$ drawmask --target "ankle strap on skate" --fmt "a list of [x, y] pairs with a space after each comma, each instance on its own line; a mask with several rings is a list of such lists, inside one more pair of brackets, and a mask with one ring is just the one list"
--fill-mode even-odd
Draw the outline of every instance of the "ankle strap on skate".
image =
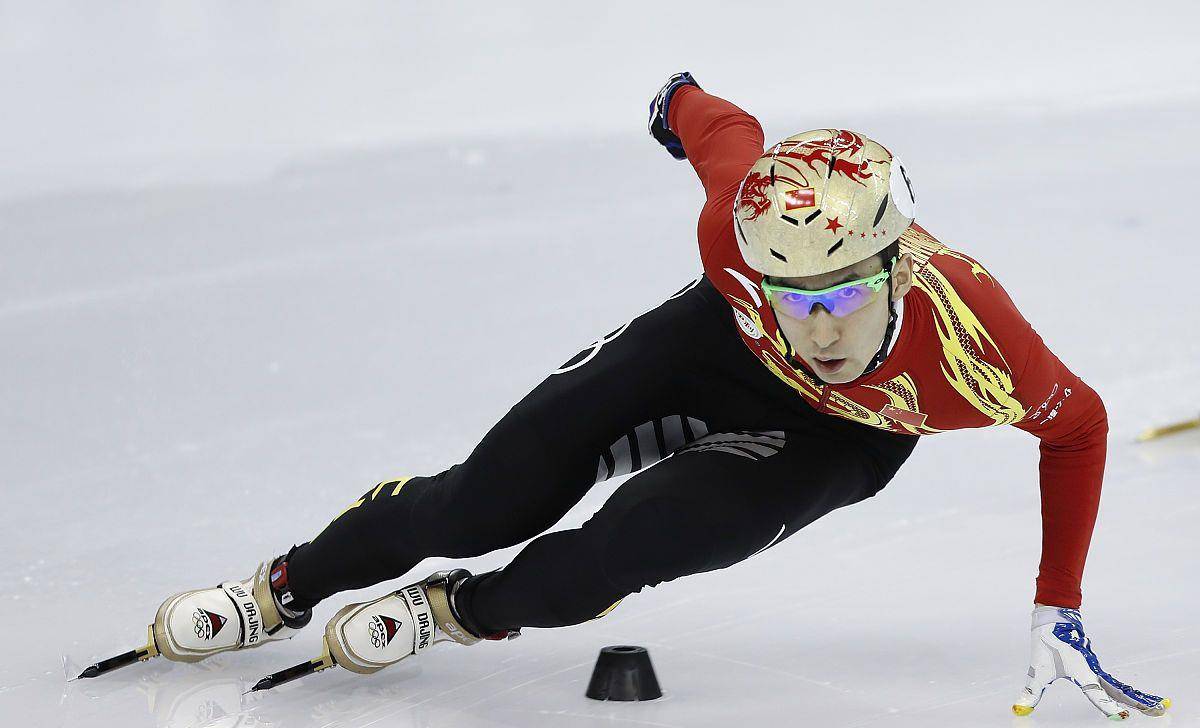
[[287, 555], [279, 557], [269, 563], [269, 568], [266, 574], [265, 584], [259, 584], [256, 578], [256, 596], [260, 597], [264, 610], [272, 610], [272, 613], [266, 615], [267, 631], [269, 635], [283, 627], [299, 629], [307, 625], [312, 618], [312, 609], [300, 609], [289, 584], [289, 559], [296, 549], [294, 546]]
[[521, 635], [519, 630], [505, 630], [490, 634], [485, 634], [461, 615], [455, 604], [455, 594], [463, 583], [471, 574], [465, 568], [435, 573], [426, 579], [425, 583], [431, 609], [438, 627], [453, 640], [464, 645], [473, 645], [482, 639], [491, 640], [512, 639]]
[[464, 645], [473, 645], [481, 639], [462, 625], [451, 607], [449, 590], [452, 586], [446, 577], [453, 572], [438, 572], [430, 577], [426, 582], [426, 589], [431, 610], [437, 627], [454, 641]]
[[287, 571], [288, 569], [288, 562], [279, 559], [272, 568], [269, 576], [270, 586], [280, 605], [285, 607], [293, 601], [294, 597], [289, 587]]
[[238, 613], [241, 624], [241, 642], [243, 647], [251, 647], [259, 644], [266, 634], [261, 610], [258, 605], [246, 582], [227, 582], [221, 584], [221, 588], [234, 605]]

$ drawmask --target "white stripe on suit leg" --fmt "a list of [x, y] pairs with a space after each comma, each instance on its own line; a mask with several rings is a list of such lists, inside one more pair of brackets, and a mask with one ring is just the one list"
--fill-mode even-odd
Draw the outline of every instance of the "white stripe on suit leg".
[[663, 455], [659, 452], [657, 440], [655, 436], [653, 420], [637, 426], [635, 430], [641, 463], [641, 467], [645, 468], [661, 459]]
[[750, 558], [765, 550], [777, 542], [784, 532], [786, 528], [786, 524], [782, 524], [779, 531], [776, 535], [769, 543], [752, 554], [749, 558]]
[[632, 455], [628, 436], [623, 436], [615, 442], [611, 450], [614, 460], [613, 477], [625, 475], [632, 471]]
[[665, 449], [668, 453], [673, 452], [685, 444], [686, 440], [683, 430], [680, 415], [672, 415], [662, 419]]

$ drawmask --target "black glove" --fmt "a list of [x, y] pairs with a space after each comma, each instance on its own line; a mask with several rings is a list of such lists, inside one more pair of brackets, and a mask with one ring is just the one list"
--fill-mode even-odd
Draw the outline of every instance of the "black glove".
[[687, 157], [679, 138], [669, 127], [667, 122], [668, 116], [668, 107], [671, 99], [675, 92], [684, 86], [699, 86], [690, 74], [685, 71], [671, 76], [649, 105], [649, 115], [648, 128], [651, 135], [676, 159], [681, 160]]

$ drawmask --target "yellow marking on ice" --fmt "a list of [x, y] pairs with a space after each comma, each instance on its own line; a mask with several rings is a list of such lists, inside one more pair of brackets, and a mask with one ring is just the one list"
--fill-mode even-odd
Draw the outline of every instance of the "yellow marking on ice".
[[1145, 430], [1136, 437], [1137, 442], [1143, 442], [1169, 435], [1197, 428], [1200, 428], [1200, 418], [1191, 419]]
[[1012, 711], [1019, 716], [1028, 716], [1033, 712], [1033, 708], [1028, 706], [1014, 704], [1012, 707]]
[[391, 494], [393, 496], [397, 495], [406, 483], [411, 480], [413, 476], [407, 476], [395, 481], [396, 485]]

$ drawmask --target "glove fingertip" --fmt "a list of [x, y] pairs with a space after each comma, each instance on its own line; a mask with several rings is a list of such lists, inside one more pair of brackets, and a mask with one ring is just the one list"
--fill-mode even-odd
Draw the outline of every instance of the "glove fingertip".
[[1142, 714], [1151, 717], [1162, 717], [1170, 707], [1171, 703], [1170, 699], [1163, 697], [1155, 704], [1148, 707], [1138, 707]]

